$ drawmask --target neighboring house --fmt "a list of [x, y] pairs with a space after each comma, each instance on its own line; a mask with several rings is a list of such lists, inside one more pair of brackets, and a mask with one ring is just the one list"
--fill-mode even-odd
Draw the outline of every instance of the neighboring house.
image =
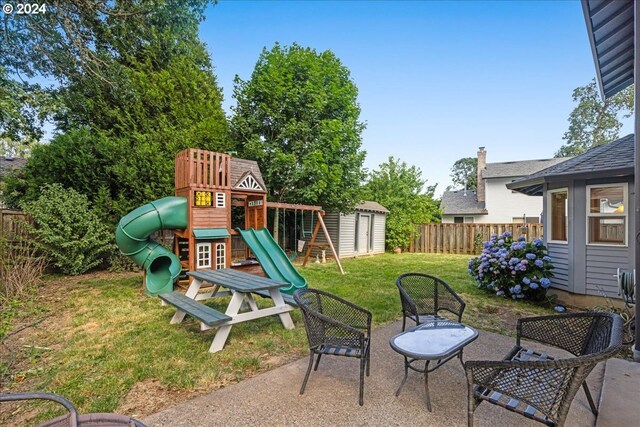
[[[27, 164], [27, 160], [22, 158], [4, 157], [0, 157], [0, 184], [6, 176], [14, 170], [22, 168]], [[5, 207], [2, 198], [2, 186], [0, 186], [0, 209]]]
[[[339, 258], [344, 258], [385, 253], [385, 242], [386, 216], [389, 212], [384, 206], [372, 201], [366, 201], [357, 205], [353, 213], [347, 214], [336, 212], [327, 212], [323, 219]], [[321, 246], [328, 246], [324, 233], [319, 232], [315, 242]], [[315, 249], [311, 252], [315, 255], [319, 252]], [[327, 250], [327, 256], [331, 252]]]
[[630, 225], [636, 205], [630, 194], [634, 194], [634, 139], [633, 133], [606, 145], [595, 147], [583, 154], [509, 184], [507, 188], [532, 196], [544, 196], [544, 240], [554, 264], [552, 286], [557, 289], [583, 295], [618, 297], [617, 267], [630, 272], [634, 267], [634, 248]]
[[487, 153], [483, 146], [478, 150], [477, 191], [463, 190], [444, 192], [441, 200], [442, 218], [442, 223], [523, 223], [539, 223], [543, 206], [541, 198], [532, 198], [506, 188], [507, 184], [531, 174], [567, 160], [566, 158], [560, 158], [492, 163], [486, 163]]

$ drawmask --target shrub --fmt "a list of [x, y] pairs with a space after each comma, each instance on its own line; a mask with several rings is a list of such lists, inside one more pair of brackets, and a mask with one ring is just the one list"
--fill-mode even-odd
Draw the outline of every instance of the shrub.
[[10, 305], [15, 301], [22, 300], [28, 295], [30, 291], [40, 284], [46, 265], [46, 259], [38, 255], [34, 247], [25, 242], [10, 242], [0, 238], [0, 307], [6, 307]]
[[28, 229], [38, 249], [42, 251], [62, 273], [72, 275], [81, 274], [101, 264], [106, 256], [110, 255], [114, 251], [114, 246], [112, 242], [113, 232], [99, 220], [94, 210], [90, 208], [88, 198], [72, 189], [66, 189], [59, 184], [48, 184], [42, 187], [40, 197], [35, 201], [23, 204], [22, 208], [33, 219], [33, 224], [28, 224]]
[[499, 296], [521, 299], [543, 300], [551, 281], [553, 265], [545, 247], [540, 239], [534, 239], [530, 242], [526, 242], [523, 236], [514, 242], [511, 233], [505, 232], [502, 236], [492, 235], [489, 241], [484, 241], [481, 255], [469, 260], [469, 272], [477, 282], [479, 288], [494, 292]]

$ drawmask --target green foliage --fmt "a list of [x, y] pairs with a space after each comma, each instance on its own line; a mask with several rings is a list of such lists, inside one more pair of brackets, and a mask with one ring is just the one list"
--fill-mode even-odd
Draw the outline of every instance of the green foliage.
[[620, 112], [625, 119], [633, 114], [634, 90], [633, 85], [603, 101], [599, 94], [595, 79], [587, 85], [576, 88], [573, 92], [572, 99], [578, 104], [571, 113], [569, 119], [569, 128], [562, 138], [567, 142], [555, 153], [555, 157], [564, 157], [580, 155], [592, 147], [607, 144], [618, 138], [622, 124], [618, 118]]
[[477, 186], [477, 158], [469, 157], [458, 159], [451, 168], [451, 176], [453, 184], [460, 188], [465, 188], [471, 190], [476, 190]]
[[263, 49], [250, 80], [244, 81], [236, 76], [234, 92], [237, 104], [231, 123], [232, 135], [239, 145], [238, 149], [243, 157], [257, 160], [269, 191], [269, 198], [274, 201], [321, 205], [325, 208], [349, 213], [360, 200], [360, 185], [366, 174], [362, 169], [365, 153], [361, 149], [361, 134], [365, 126], [359, 119], [360, 109], [357, 100], [357, 90], [349, 71], [331, 51], [318, 52], [295, 44], [286, 48], [277, 44], [270, 50]]
[[369, 180], [364, 187], [366, 198], [377, 202], [386, 207], [390, 212], [387, 218], [386, 227], [386, 245], [389, 250], [398, 247], [405, 249], [409, 246], [411, 234], [415, 224], [431, 222], [439, 219], [439, 210], [438, 203], [433, 197], [436, 186], [429, 186], [423, 191], [426, 181], [421, 178], [422, 172], [415, 166], [409, 166], [405, 163], [390, 156], [388, 161], [382, 164], [370, 174]]
[[[177, 152], [189, 147], [226, 151], [232, 148], [228, 133], [228, 124], [222, 108], [222, 93], [217, 83], [206, 47], [198, 38], [198, 26], [208, 1], [141, 0], [134, 2], [95, 2], [90, 5], [79, 1], [53, 4], [45, 17], [37, 17], [33, 22], [11, 23], [7, 35], [10, 45], [32, 49], [29, 54], [11, 51], [6, 60], [25, 72], [54, 77], [61, 85], [58, 90], [61, 107], [54, 116], [54, 121], [61, 133], [49, 144], [36, 147], [24, 173], [7, 181], [7, 202], [15, 206], [19, 200], [32, 201], [38, 197], [40, 187], [46, 183], [58, 183], [84, 194], [96, 205], [98, 215], [112, 225], [127, 211], [148, 201], [173, 194], [174, 159]], [[50, 40], [42, 35], [58, 25], [65, 31], [55, 31]], [[23, 39], [19, 30], [33, 36], [30, 40]], [[45, 56], [43, 62], [33, 56], [37, 51]], [[33, 40], [39, 40], [42, 45], [35, 46]]]
[[103, 263], [105, 257], [113, 252], [115, 246], [111, 243], [113, 234], [112, 230], [106, 227], [90, 207], [87, 197], [72, 189], [65, 189], [61, 184], [43, 185], [40, 197], [35, 201], [23, 204], [22, 209], [33, 219], [33, 224], [28, 225], [28, 229], [36, 245], [52, 262], [62, 273], [73, 275], [81, 274]]

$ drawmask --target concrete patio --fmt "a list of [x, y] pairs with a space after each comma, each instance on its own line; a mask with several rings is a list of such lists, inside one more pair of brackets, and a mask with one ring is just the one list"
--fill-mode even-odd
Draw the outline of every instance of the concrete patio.
[[[299, 396], [299, 389], [307, 367], [307, 357], [237, 384], [208, 394], [152, 415], [143, 420], [149, 426], [165, 427], [194, 426], [318, 426], [339, 425], [362, 426], [404, 426], [409, 425], [434, 426], [466, 426], [467, 394], [464, 370], [455, 358], [429, 376], [433, 412], [426, 411], [422, 376], [412, 371], [399, 397], [394, 395], [403, 375], [403, 358], [391, 349], [388, 343], [390, 337], [400, 332], [401, 322], [395, 322], [373, 331], [371, 366], [371, 376], [365, 379], [365, 398], [363, 407], [358, 406], [358, 363], [355, 359], [325, 356], [317, 372], [312, 372], [304, 395]], [[640, 409], [636, 402], [640, 385], [640, 364], [614, 359], [605, 375], [605, 364], [598, 365], [587, 380], [594, 398], [599, 403], [604, 392], [604, 401], [600, 403], [601, 413], [597, 422], [590, 410], [583, 390], [579, 391], [571, 407], [566, 426], [609, 426], [632, 425], [627, 421], [640, 419]], [[480, 330], [480, 337], [465, 349], [465, 359], [498, 359], [514, 345], [514, 338]], [[539, 424], [491, 404], [482, 403], [475, 413], [475, 426], [539, 426]]]

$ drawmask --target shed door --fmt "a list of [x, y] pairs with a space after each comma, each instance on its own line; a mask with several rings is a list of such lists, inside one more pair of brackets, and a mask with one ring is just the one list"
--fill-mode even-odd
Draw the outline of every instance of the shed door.
[[369, 244], [370, 222], [370, 217], [367, 215], [360, 215], [359, 219], [358, 232], [358, 253], [360, 254], [369, 253]]

